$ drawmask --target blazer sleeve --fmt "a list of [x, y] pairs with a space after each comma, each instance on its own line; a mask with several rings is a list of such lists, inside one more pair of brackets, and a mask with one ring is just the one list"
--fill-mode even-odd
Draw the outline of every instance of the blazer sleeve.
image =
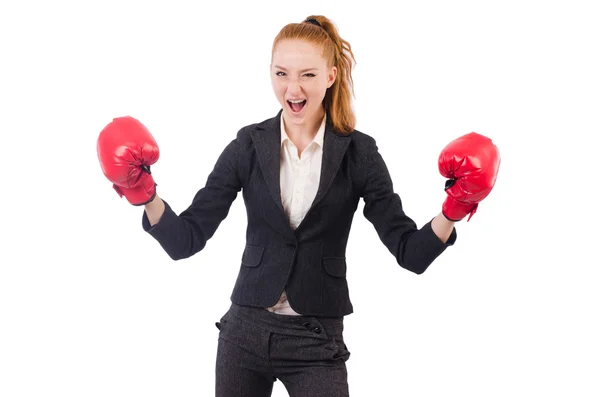
[[150, 226], [145, 210], [142, 217], [142, 228], [157, 240], [169, 256], [174, 260], [185, 259], [195, 254], [204, 248], [207, 242], [214, 234], [220, 224], [228, 214], [231, 206], [242, 186], [238, 173], [239, 145], [237, 140], [233, 140], [226, 147], [218, 159], [204, 186], [195, 195], [190, 206], [178, 215], [173, 210], [165, 200], [165, 210], [158, 222], [154, 226]]
[[364, 189], [363, 199], [365, 203], [363, 211], [364, 215], [374, 226], [381, 241], [396, 258], [398, 264], [402, 267], [417, 274], [422, 274], [437, 257], [449, 246], [453, 245], [456, 239], [456, 232], [455, 228], [445, 244], [433, 232], [430, 221], [419, 229], [411, 218], [405, 214], [400, 197], [393, 189], [393, 184], [386, 165], [378, 150], [375, 142], [371, 137], [365, 159], [368, 164]]

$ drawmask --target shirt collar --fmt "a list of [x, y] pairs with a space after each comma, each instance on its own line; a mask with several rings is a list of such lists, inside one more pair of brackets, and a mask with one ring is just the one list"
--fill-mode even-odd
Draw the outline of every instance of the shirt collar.
[[[311, 143], [313, 142], [318, 144], [322, 149], [323, 145], [324, 136], [327, 114], [323, 118], [320, 126], [316, 134]], [[281, 146], [285, 141], [290, 139], [285, 129], [283, 115], [283, 113], [280, 118], [281, 138]]]

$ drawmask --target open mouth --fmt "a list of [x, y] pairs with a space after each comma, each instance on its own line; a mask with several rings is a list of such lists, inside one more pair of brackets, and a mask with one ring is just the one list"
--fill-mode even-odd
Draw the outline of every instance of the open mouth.
[[307, 101], [305, 100], [287, 100], [288, 105], [293, 113], [299, 113], [304, 107]]

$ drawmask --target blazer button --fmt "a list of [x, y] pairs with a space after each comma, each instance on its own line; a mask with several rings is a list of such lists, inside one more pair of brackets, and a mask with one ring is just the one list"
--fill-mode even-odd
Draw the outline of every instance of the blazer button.
[[296, 248], [296, 243], [287, 243], [286, 245], [291, 248]]

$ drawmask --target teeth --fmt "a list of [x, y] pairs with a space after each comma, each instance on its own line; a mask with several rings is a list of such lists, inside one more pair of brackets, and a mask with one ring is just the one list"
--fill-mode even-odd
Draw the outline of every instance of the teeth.
[[294, 103], [301, 103], [305, 101], [303, 100], [289, 100], [289, 102]]

